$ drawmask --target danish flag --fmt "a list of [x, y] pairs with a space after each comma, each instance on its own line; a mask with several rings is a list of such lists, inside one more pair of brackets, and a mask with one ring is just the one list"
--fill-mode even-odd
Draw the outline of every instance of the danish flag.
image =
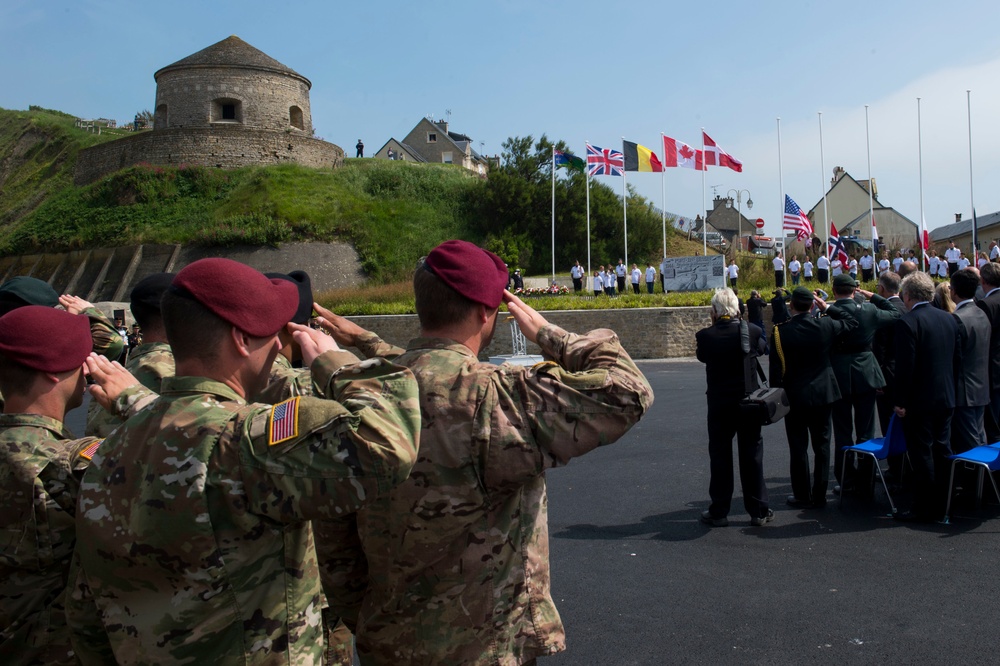
[[742, 172], [742, 162], [722, 150], [712, 138], [703, 131], [704, 155], [704, 163], [706, 167], [711, 166], [718, 166], [727, 167], [737, 172]]

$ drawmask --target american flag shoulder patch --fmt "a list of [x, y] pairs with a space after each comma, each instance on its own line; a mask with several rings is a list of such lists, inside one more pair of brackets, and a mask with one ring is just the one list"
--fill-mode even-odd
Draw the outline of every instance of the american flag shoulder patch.
[[79, 455], [84, 458], [91, 461], [93, 457], [100, 445], [104, 440], [102, 439], [98, 439], [88, 446], [81, 451], [80, 451]]
[[269, 433], [268, 445], [272, 446], [296, 437], [298, 433], [298, 415], [299, 397], [295, 397], [272, 406], [268, 431]]

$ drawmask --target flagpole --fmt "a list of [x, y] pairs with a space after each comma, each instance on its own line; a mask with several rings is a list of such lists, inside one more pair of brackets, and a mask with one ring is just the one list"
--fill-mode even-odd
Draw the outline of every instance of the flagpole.
[[[869, 192], [869, 222], [871, 226], [871, 231], [873, 254], [873, 262], [877, 264], [877, 260], [874, 255], [876, 251], [875, 228], [873, 210], [873, 195], [874, 185], [872, 180], [870, 150], [869, 125], [869, 118], [868, 113], [869, 105], [865, 105], [866, 143], [868, 172], [869, 180], [868, 188]], [[873, 272], [877, 275], [877, 270]]]
[[[586, 205], [587, 227], [587, 283], [592, 279], [591, 262], [591, 242], [590, 219], [590, 199], [589, 195], [590, 187], [590, 169], [588, 164], [585, 172], [586, 192]], [[589, 140], [585, 144], [589, 146]], [[589, 149], [588, 154], [589, 157]]]
[[968, 126], [969, 148], [970, 184], [970, 202], [972, 209], [972, 241], [974, 258], [971, 265], [978, 267], [978, 249], [977, 245], [978, 239], [978, 233], [974, 202], [973, 181], [972, 141], [971, 124], [971, 90], [967, 90], [967, 106]]
[[551, 188], [551, 251], [552, 273], [552, 281], [555, 282], [555, 172], [556, 168], [555, 163], [555, 147], [553, 144], [552, 151]]
[[926, 224], [924, 212], [923, 187], [922, 158], [921, 114], [920, 103], [922, 98], [918, 97], [917, 102], [918, 130], [918, 167], [919, 189], [920, 218], [921, 222], [919, 243], [922, 249], [922, 258], [921, 271], [927, 271], [929, 266], [927, 254], [927, 248], [924, 240], [926, 232]]
[[702, 229], [703, 243], [703, 256], [707, 256], [707, 221], [706, 184], [707, 161], [705, 157], [705, 132], [702, 126], [702, 146], [703, 164], [704, 168], [702, 172], [703, 188], [703, 193], [702, 210], [704, 213]]
[[818, 112], [819, 122], [819, 131], [821, 162], [821, 191], [823, 194], [823, 201], [824, 227], [826, 231], [826, 247], [829, 260], [829, 236], [830, 228], [827, 197], [827, 189], [825, 179], [826, 176], [824, 150], [822, 120], [822, 112]]
[[[784, 213], [784, 202], [783, 179], [782, 170], [781, 147], [780, 122], [780, 117], [776, 117], [777, 131], [778, 161], [779, 191], [779, 212]], [[783, 214], [782, 216], [782, 223], [781, 230], [782, 236], [784, 239], [783, 219]]]
[[[665, 175], [666, 169], [664, 165], [661, 168], [661, 218], [662, 228], [663, 250], [663, 257], [666, 258], [666, 232], [665, 217], [666, 213], [665, 208]], [[665, 134], [661, 131], [661, 147], [664, 146], [664, 138]], [[665, 165], [666, 161], [666, 155], [664, 150], [663, 157], [663, 164]]]
[[[623, 158], [623, 167], [622, 171], [623, 185], [623, 214], [624, 248], [624, 258], [625, 264], [627, 267], [628, 261], [627, 221], [627, 196], [626, 173], [624, 166], [624, 156]], [[624, 155], [624, 138], [622, 135], [623, 155]]]

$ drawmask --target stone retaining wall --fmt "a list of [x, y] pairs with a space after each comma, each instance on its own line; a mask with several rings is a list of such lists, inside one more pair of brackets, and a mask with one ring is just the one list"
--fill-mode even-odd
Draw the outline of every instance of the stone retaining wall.
[[335, 168], [343, 165], [344, 151], [336, 145], [295, 132], [250, 129], [221, 124], [215, 127], [167, 129], [141, 133], [88, 148], [80, 151], [74, 175], [74, 185], [85, 185], [115, 171], [131, 166], [144, 163], [160, 165], [198, 165], [231, 169], [262, 164], [298, 163], [305, 166]]
[[[695, 307], [557, 311], [543, 312], [547, 320], [572, 332], [583, 332], [599, 328], [610, 328], [618, 334], [624, 347], [634, 359], [646, 359], [691, 357], [695, 355], [695, 333], [710, 324], [709, 306]], [[419, 334], [419, 323], [415, 314], [389, 316], [362, 316], [349, 318], [361, 326], [377, 333], [388, 342], [402, 346]], [[502, 320], [498, 324], [492, 345], [479, 356], [483, 361], [494, 355], [512, 353], [510, 325]], [[528, 354], [539, 354], [538, 346], [528, 342]], [[770, 313], [766, 312], [765, 327], [770, 331]]]

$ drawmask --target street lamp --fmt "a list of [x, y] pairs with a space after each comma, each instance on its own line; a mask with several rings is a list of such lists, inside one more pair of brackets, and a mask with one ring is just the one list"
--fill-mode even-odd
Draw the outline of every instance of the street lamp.
[[730, 189], [727, 193], [727, 200], [726, 207], [731, 209], [732, 205], [732, 198], [730, 195], [735, 192], [738, 212], [738, 244], [742, 250], [742, 224], [741, 201], [742, 192], [747, 194], [747, 200], [748, 210], [752, 209], [753, 204], [749, 190], [745, 189], [740, 190], [734, 189]]

